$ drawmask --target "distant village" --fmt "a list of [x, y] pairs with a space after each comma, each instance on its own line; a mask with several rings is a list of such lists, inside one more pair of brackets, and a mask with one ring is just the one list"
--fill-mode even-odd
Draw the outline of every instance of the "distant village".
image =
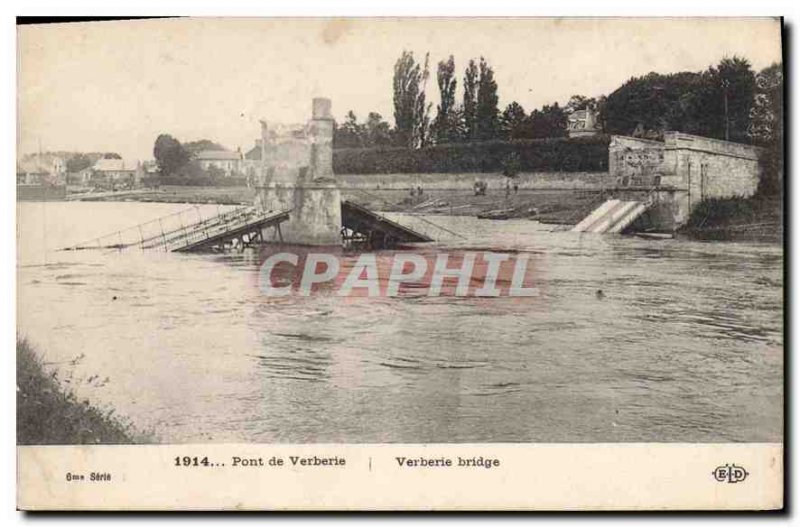
[[[16, 171], [17, 177], [16, 182], [18, 187], [63, 187], [70, 186], [70, 190], [83, 191], [94, 189], [101, 190], [123, 190], [158, 185], [159, 167], [155, 160], [134, 160], [124, 159], [116, 153], [94, 153], [90, 154], [63, 152], [43, 152], [24, 155], [18, 162]], [[194, 153], [193, 158], [199, 169], [208, 174], [235, 183], [251, 184], [261, 160], [260, 138], [251, 149], [245, 152], [240, 149], [233, 151], [225, 149], [206, 149]], [[70, 171], [70, 160], [78, 156], [88, 158], [89, 165], [79, 170]]]

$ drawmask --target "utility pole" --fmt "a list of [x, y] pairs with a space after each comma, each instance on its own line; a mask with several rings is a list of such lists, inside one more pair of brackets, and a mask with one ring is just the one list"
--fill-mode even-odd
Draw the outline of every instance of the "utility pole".
[[728, 94], [729, 82], [727, 79], [723, 79], [721, 83], [723, 89], [724, 103], [725, 127], [725, 140], [729, 142], [729, 126], [728, 103]]

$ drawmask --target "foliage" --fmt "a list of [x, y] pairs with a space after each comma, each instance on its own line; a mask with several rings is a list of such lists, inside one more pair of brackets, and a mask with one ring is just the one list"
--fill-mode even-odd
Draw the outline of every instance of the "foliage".
[[596, 98], [592, 97], [588, 97], [581, 95], [573, 95], [569, 100], [565, 106], [566, 113], [570, 113], [574, 111], [587, 109], [596, 111], [598, 106], [598, 102]]
[[78, 153], [66, 159], [66, 169], [68, 173], [75, 173], [90, 167], [94, 165], [95, 159], [88, 155], [83, 153]]
[[731, 198], [711, 198], [703, 200], [695, 205], [686, 224], [687, 228], [704, 228], [717, 226], [728, 222], [730, 218], [750, 218], [754, 217], [754, 213], [753, 202], [744, 198], [738, 197]]
[[757, 194], [751, 197], [712, 198], [704, 200], [694, 206], [686, 224], [679, 229], [683, 233], [698, 239], [727, 240], [753, 240], [782, 242], [783, 230], [782, 206], [780, 197]]
[[162, 134], [157, 137], [154, 146], [153, 155], [158, 165], [160, 174], [166, 177], [174, 176], [180, 172], [190, 160], [190, 154], [177, 139], [168, 134]]
[[392, 132], [389, 123], [384, 120], [381, 114], [374, 112], [369, 112], [365, 125], [364, 124], [366, 136], [365, 145], [374, 147], [391, 145], [392, 141]]
[[458, 140], [460, 136], [459, 132], [458, 115], [455, 98], [456, 94], [457, 82], [455, 78], [455, 65], [453, 55], [450, 55], [448, 61], [439, 61], [437, 69], [437, 80], [440, 96], [440, 102], [437, 106], [437, 114], [432, 126], [432, 130], [433, 140], [437, 143], [446, 143]]
[[46, 371], [41, 359], [25, 340], [17, 340], [17, 394], [16, 401], [17, 423], [17, 443], [21, 445], [68, 444], [122, 444], [134, 442], [134, 434], [129, 425], [112, 416], [112, 411], [103, 411], [89, 404], [88, 400], [80, 401], [73, 392], [64, 389], [59, 382], [57, 373]]
[[478, 140], [488, 140], [497, 138], [498, 134], [498, 105], [497, 84], [494, 78], [494, 73], [492, 68], [488, 64], [482, 56], [479, 65], [479, 75], [475, 117], [475, 135]]
[[392, 141], [392, 131], [389, 125], [378, 112], [370, 112], [366, 121], [362, 124], [358, 123], [355, 113], [351, 109], [346, 116], [345, 122], [341, 126], [336, 124], [334, 131], [333, 148], [355, 148], [385, 146], [391, 145]]
[[366, 133], [364, 125], [358, 124], [356, 115], [351, 109], [347, 114], [344, 122], [341, 126], [337, 125], [334, 131], [334, 135], [333, 144], [335, 148], [356, 148], [366, 146], [364, 142]]
[[425, 84], [429, 75], [427, 55], [423, 66], [416, 62], [412, 52], [403, 51], [394, 68], [393, 85], [393, 94], [396, 143], [400, 146], [415, 148], [426, 145], [427, 135], [427, 113], [430, 107], [425, 105]]
[[720, 139], [743, 142], [747, 141], [749, 116], [755, 90], [755, 79], [749, 64], [744, 58], [724, 58], [716, 67], [711, 67], [702, 72], [684, 72], [665, 75], [652, 72], [642, 77], [632, 78], [608, 96], [601, 111], [608, 133], [630, 135], [639, 127], [646, 131], [655, 131], [658, 136], [666, 130], [675, 130]]
[[436, 145], [423, 149], [391, 148], [334, 149], [333, 158], [334, 172], [341, 174], [420, 173], [501, 172], [504, 168], [503, 162], [514, 152], [519, 160], [519, 171], [607, 171], [609, 136], [598, 135], [593, 137], [503, 141], [499, 140], [468, 143], [455, 143]]
[[203, 170], [199, 162], [194, 160], [194, 156], [199, 152], [205, 150], [225, 151], [225, 147], [207, 139], [203, 139], [183, 144], [171, 135], [167, 134], [160, 134], [156, 140], [154, 146], [154, 156], [159, 168], [159, 184], [202, 186], [229, 185], [233, 184], [230, 177], [225, 177], [225, 171], [220, 168], [212, 166], [207, 170]]
[[782, 65], [775, 63], [761, 71], [756, 77], [756, 90], [751, 114], [749, 133], [754, 143], [762, 147], [759, 156], [759, 162], [761, 170], [761, 178], [759, 184], [759, 194], [768, 195], [779, 195], [782, 191], [784, 167], [783, 134], [783, 74]]
[[567, 137], [567, 114], [556, 102], [551, 105], [544, 105], [541, 110], [533, 110], [524, 124], [519, 134], [520, 137], [529, 139], [552, 138]]
[[[727, 140], [739, 142], [748, 142], [748, 132], [751, 111], [756, 89], [755, 76], [748, 61], [739, 57], [723, 59], [716, 68], [709, 68], [710, 86], [709, 90], [711, 99], [705, 102], [711, 107], [706, 109], [711, 115], [711, 137], [721, 137]], [[723, 119], [713, 119], [714, 113]]]
[[464, 133], [464, 138], [467, 142], [477, 139], [476, 113], [477, 105], [478, 75], [478, 69], [473, 58], [469, 62], [464, 74], [464, 87], [462, 111], [463, 111]]
[[504, 157], [501, 163], [502, 171], [503, 175], [509, 178], [516, 178], [520, 170], [521, 166], [519, 154], [515, 151], [512, 151]]
[[214, 151], [225, 151], [226, 147], [207, 139], [202, 139], [200, 140], [192, 141], [182, 144], [183, 148], [191, 155], [195, 155], [200, 152], [205, 150]]
[[500, 116], [499, 120], [500, 134], [501, 138], [508, 140], [521, 138], [523, 133], [523, 129], [527, 119], [526, 113], [523, 107], [515, 101], [507, 106]]

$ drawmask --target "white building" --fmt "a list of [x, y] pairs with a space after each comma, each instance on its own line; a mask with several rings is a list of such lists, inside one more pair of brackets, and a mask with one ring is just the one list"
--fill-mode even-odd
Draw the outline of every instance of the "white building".
[[196, 154], [195, 159], [203, 170], [207, 171], [212, 168], [218, 169], [223, 171], [226, 177], [242, 174], [242, 163], [243, 157], [240, 151], [233, 152], [225, 150], [203, 150]]
[[26, 156], [17, 163], [17, 184], [22, 185], [37, 185], [46, 184], [55, 185], [64, 184], [66, 177], [66, 163], [64, 159], [58, 156], [51, 154], [34, 154]]
[[127, 162], [122, 159], [110, 159], [102, 158], [97, 160], [93, 166], [80, 172], [81, 183], [88, 185], [96, 185], [107, 186], [105, 185], [120, 186], [124, 185], [133, 186], [137, 184], [137, 164], [133, 162]]
[[569, 137], [576, 137], [589, 136], [599, 134], [602, 130], [597, 120], [597, 116], [595, 111], [587, 108], [582, 110], [576, 110], [567, 116], [568, 124], [568, 133]]

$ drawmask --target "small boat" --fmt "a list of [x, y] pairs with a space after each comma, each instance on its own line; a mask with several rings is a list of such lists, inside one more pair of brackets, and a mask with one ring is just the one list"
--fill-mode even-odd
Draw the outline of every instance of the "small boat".
[[512, 217], [513, 212], [514, 214], [514, 209], [502, 209], [498, 210], [494, 210], [482, 212], [477, 214], [477, 218], [481, 219], [502, 220], [506, 220]]

